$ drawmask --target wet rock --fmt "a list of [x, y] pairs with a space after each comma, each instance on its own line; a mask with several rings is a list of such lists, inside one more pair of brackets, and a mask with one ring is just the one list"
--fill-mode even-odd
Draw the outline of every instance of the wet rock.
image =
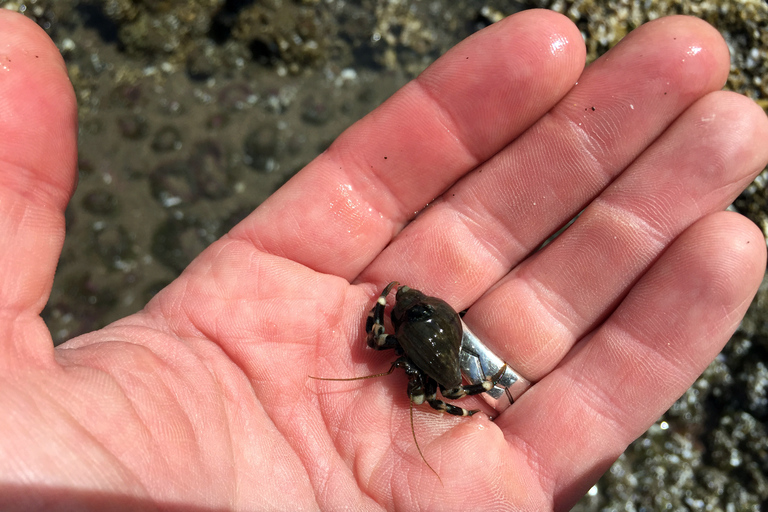
[[244, 109], [248, 105], [253, 104], [256, 100], [256, 96], [250, 86], [244, 83], [234, 83], [223, 86], [217, 97], [218, 104], [222, 109], [232, 111]]
[[149, 180], [152, 194], [165, 208], [177, 206], [182, 203], [187, 203], [192, 201], [197, 198], [196, 188], [192, 180], [188, 162], [185, 160], [173, 160], [159, 165], [150, 173]]
[[187, 72], [190, 78], [197, 81], [204, 81], [216, 74], [217, 70], [221, 65], [214, 47], [207, 44], [198, 44], [198, 48], [190, 52], [187, 58], [186, 65]]
[[301, 116], [304, 121], [311, 124], [320, 126], [327, 123], [331, 116], [331, 109], [326, 101], [319, 100], [311, 95], [303, 100], [301, 104]]
[[117, 120], [118, 128], [122, 136], [131, 140], [137, 140], [143, 138], [147, 132], [147, 121], [142, 115], [129, 114], [120, 116]]
[[760, 504], [768, 494], [768, 442], [765, 425], [746, 412], [742, 412], [722, 417], [711, 438], [710, 447], [712, 460], [719, 469], [731, 475], [740, 485], [726, 485], [726, 495], [732, 504], [740, 503], [736, 510], [759, 510]]
[[224, 113], [216, 113], [209, 116], [206, 122], [206, 127], [211, 130], [220, 130], [224, 128], [228, 125], [229, 121], [228, 115]]
[[254, 169], [265, 172], [270, 172], [276, 168], [276, 157], [278, 153], [278, 131], [276, 127], [272, 126], [259, 126], [248, 133], [244, 140], [245, 163]]
[[189, 168], [194, 178], [197, 191], [203, 196], [210, 199], [220, 199], [228, 196], [232, 193], [231, 180], [225, 154], [218, 142], [211, 140], [195, 143], [195, 148], [189, 160]]
[[329, 36], [328, 32], [333, 28], [335, 24], [323, 22], [330, 12], [326, 9], [317, 9], [290, 1], [270, 0], [261, 0], [242, 10], [232, 33], [233, 38], [248, 45], [255, 60], [266, 65], [274, 65], [281, 61], [286, 65], [288, 70], [297, 74], [302, 68], [315, 65], [326, 58]]
[[197, 255], [211, 243], [217, 239], [221, 234], [215, 226], [206, 226], [201, 222], [188, 218], [170, 218], [154, 233], [152, 244], [152, 254], [161, 262], [177, 273], [181, 273]]
[[768, 368], [764, 361], [753, 361], [748, 365], [742, 378], [745, 381], [747, 406], [748, 410], [757, 417], [768, 419]]
[[205, 34], [210, 30], [212, 18], [225, 2], [225, 0], [198, 0], [158, 1], [148, 2], [141, 0], [100, 0], [104, 14], [118, 26], [118, 36], [122, 45], [129, 53], [150, 55], [159, 53], [184, 55], [190, 53], [194, 46], [195, 38]]
[[143, 94], [142, 87], [138, 84], [120, 84], [114, 89], [110, 99], [120, 106], [130, 109], [132, 109], [139, 106], [142, 100]]
[[98, 215], [111, 215], [115, 213], [118, 205], [118, 201], [115, 195], [108, 191], [104, 190], [96, 190], [89, 193], [83, 197], [82, 204], [84, 209], [89, 212]]
[[182, 145], [181, 135], [179, 131], [175, 126], [169, 125], [164, 125], [156, 131], [151, 144], [152, 149], [160, 153], [172, 151], [181, 149]]
[[94, 225], [93, 235], [96, 252], [101, 256], [103, 263], [109, 267], [122, 270], [127, 260], [131, 260], [136, 256], [132, 250], [133, 242], [130, 235], [124, 226], [110, 222], [99, 222]]

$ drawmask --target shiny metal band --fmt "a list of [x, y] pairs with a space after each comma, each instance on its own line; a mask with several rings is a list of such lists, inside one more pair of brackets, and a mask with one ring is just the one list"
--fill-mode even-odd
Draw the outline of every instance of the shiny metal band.
[[[490, 350], [467, 326], [462, 319], [463, 335], [462, 346], [460, 356], [460, 364], [463, 376], [472, 384], [482, 383], [500, 371], [505, 362]], [[530, 388], [531, 383], [517, 373], [507, 364], [506, 370], [497, 382], [495, 387], [482, 395], [486, 402], [500, 412], [511, 405], [510, 398], [514, 401]]]

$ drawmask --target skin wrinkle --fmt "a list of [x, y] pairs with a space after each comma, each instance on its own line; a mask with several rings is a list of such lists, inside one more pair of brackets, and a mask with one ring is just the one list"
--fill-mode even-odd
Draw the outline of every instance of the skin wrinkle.
[[[75, 426], [77, 431], [89, 439], [96, 445], [105, 447], [104, 443], [99, 439], [86, 426], [75, 420], [71, 413], [62, 407], [58, 400], [55, 400], [46, 386], [42, 391], [46, 396], [50, 405], [69, 420], [68, 423], [69, 427]], [[98, 372], [108, 377], [115, 387], [121, 393], [137, 420], [138, 424], [142, 426], [144, 430], [145, 439], [152, 439], [149, 427], [143, 420], [134, 406], [134, 402], [128, 395], [118, 379], [108, 372], [95, 367], [82, 367], [77, 365], [72, 368], [91, 372], [92, 371]], [[118, 458], [118, 457], [108, 450], [104, 450], [115, 465], [132, 478], [132, 485], [137, 486], [148, 496], [150, 493], [142, 478]]]
[[[610, 219], [611, 225], [620, 225], [626, 232], [639, 234], [643, 241], [638, 247], [649, 247], [648, 254], [656, 256], [661, 253], [670, 242], [673, 236], [667, 235], [655, 228], [641, 216], [630, 209], [622, 207], [620, 201], [611, 201], [610, 196], [606, 197], [600, 196], [595, 199], [587, 212], [598, 220], [602, 217]], [[642, 261], [638, 262], [638, 267], [645, 267], [649, 261]]]
[[[313, 500], [315, 504], [325, 503], [329, 500], [322, 500], [323, 494], [321, 490], [328, 487], [330, 476], [330, 472], [322, 471], [317, 471], [317, 465], [313, 465], [317, 457], [308, 450], [300, 450], [302, 443], [286, 443], [289, 447], [290, 452], [294, 456], [301, 466], [308, 481], [312, 483]], [[261, 406], [262, 410], [276, 431], [281, 433], [286, 441], [290, 438], [288, 429], [281, 429], [278, 425], [280, 424], [267, 407]], [[298, 402], [294, 402], [292, 406], [288, 406], [290, 411], [300, 408]], [[286, 416], [291, 417], [295, 416], [290, 412]], [[327, 426], [324, 430], [327, 432]], [[315, 467], [314, 471], [310, 470]], [[337, 449], [337, 457], [339, 453]]]
[[[0, 225], [3, 231], [0, 241], [9, 247], [0, 254], [0, 262], [7, 266], [22, 258], [21, 252], [29, 250], [29, 244], [25, 243], [20, 246], [14, 241], [25, 238], [20, 233], [33, 232], [40, 225], [63, 225], [63, 215], [24, 200], [10, 200], [0, 205], [3, 215]], [[0, 296], [5, 304], [18, 303], [25, 303], [27, 309], [31, 308], [34, 312], [39, 314], [45, 306], [52, 284], [53, 275], [55, 268], [55, 264], [49, 269], [26, 270], [12, 275], [12, 279], [6, 278], [0, 286]], [[64, 232], [53, 234], [47, 234], [44, 241], [41, 245], [59, 251], [63, 244]], [[19, 286], [18, 281], [26, 281], [24, 286]], [[10, 290], [15, 291], [17, 295], [14, 299]], [[53, 257], [48, 259], [56, 261]]]
[[[701, 207], [695, 197], [685, 192], [682, 184], [667, 184], [655, 183], [649, 186], [636, 183], [629, 183], [625, 188], [618, 182], [608, 192], [594, 201], [598, 207], [603, 207], [608, 210], [618, 208], [622, 202], [629, 205], [622, 209], [629, 213], [636, 212], [632, 214], [650, 230], [655, 233], [654, 240], [659, 241], [667, 240], [683, 231], [684, 227], [706, 213]], [[695, 213], [679, 210], [682, 205], [695, 209]]]
[[7, 160], [0, 158], [0, 167], [2, 171], [0, 178], [4, 190], [10, 191], [23, 200], [25, 208], [29, 208], [33, 205], [38, 208], [51, 210], [60, 215], [58, 208], [50, 208], [51, 204], [58, 207], [62, 202], [59, 185], [49, 179], [45, 173], [15, 164]]
[[[395, 477], [395, 473], [398, 468], [395, 464], [387, 464], [394, 457], [404, 455], [398, 449], [395, 440], [394, 420], [397, 408], [394, 401], [390, 401], [389, 412], [386, 416], [387, 420], [386, 430], [387, 436], [380, 436], [379, 439], [384, 439], [388, 440], [387, 448], [380, 446], [378, 452], [368, 456], [375, 458], [375, 463], [371, 464], [371, 470], [365, 482], [365, 492], [369, 494], [373, 497], [373, 492], [376, 487], [377, 481], [382, 481], [386, 478], [390, 483], [388, 486], [384, 486], [385, 492], [387, 492], [386, 501], [393, 501], [392, 491], [396, 486], [398, 482]], [[363, 475], [361, 468], [365, 466], [363, 462], [362, 454], [359, 449], [353, 458], [356, 472], [356, 479], [360, 480]], [[379, 500], [374, 497], [374, 501], [378, 504]]]
[[[531, 335], [526, 337], [528, 346], [535, 344], [536, 350], [525, 350], [523, 354], [505, 350], [498, 350], [509, 344], [513, 344], [517, 341], [514, 336], [500, 337], [502, 336], [491, 337], [485, 336], [483, 331], [487, 328], [492, 332], [495, 326], [509, 325], [510, 308], [501, 301], [482, 312], [483, 318], [480, 323], [485, 329], [475, 329], [475, 333], [483, 339], [497, 342], [491, 347], [505, 360], [510, 361], [514, 360], [514, 368], [527, 378], [536, 380], [541, 377], [535, 369], [539, 367], [546, 367], [555, 366], [560, 356], [553, 355], [551, 350], [546, 350], [561, 337], [557, 335], [557, 330], [552, 328], [558, 325], [566, 328], [555, 319], [550, 323], [541, 321], [530, 313], [530, 302], [527, 297], [523, 300], [518, 302], [514, 312], [522, 306], [525, 310], [524, 314], [516, 319], [516, 323], [525, 322], [519, 329], [511, 329], [513, 335], [523, 332]], [[513, 352], [515, 357], [510, 357]]]
[[[598, 335], [597, 345], [594, 350], [601, 353], [616, 354], [613, 358], [620, 365], [626, 356], [634, 354], [632, 361], [633, 369], [643, 369], [634, 373], [634, 375], [646, 376], [653, 375], [670, 383], [670, 387], [684, 389], [687, 380], [679, 376], [686, 374], [686, 369], [695, 366], [695, 361], [689, 357], [682, 360], [680, 350], [673, 350], [672, 358], [667, 354], [668, 346], [644, 342], [616, 321], [607, 326], [611, 334]], [[578, 396], [595, 398], [595, 405], [582, 401], [596, 411], [600, 411], [599, 401], [609, 406], [602, 409], [607, 412], [601, 416], [608, 419], [617, 426], [622, 427], [614, 430], [618, 432], [627, 432], [626, 445], [641, 431], [632, 430], [630, 425], [621, 425], [620, 418], [625, 417], [632, 421], [631, 414], [627, 414], [622, 408], [624, 395], [611, 396], [612, 390], [605, 389], [601, 392], [597, 392], [601, 387], [600, 376], [586, 379], [579, 387], [585, 388], [585, 393], [577, 393]], [[576, 378], [569, 375], [575, 384], [579, 384]], [[624, 376], [622, 383], [629, 380], [629, 376]], [[632, 388], [621, 385], [621, 389]], [[680, 358], [676, 363], [674, 358]], [[638, 391], [642, 393], [643, 386]], [[587, 374], [579, 374], [583, 377]]]
[[[234, 417], [231, 413], [229, 407], [223, 406], [223, 413], [226, 419], [224, 423], [224, 427], [227, 433], [226, 438], [227, 440], [228, 456], [232, 463], [231, 469], [233, 478], [232, 478], [234, 495], [235, 499], [233, 503], [239, 509], [238, 497], [242, 496], [240, 490], [241, 474], [241, 468], [235, 455], [235, 448], [236, 444], [234, 432], [231, 426], [235, 424]], [[226, 397], [235, 395], [231, 391], [230, 393], [229, 388], [213, 369], [206, 364], [203, 359], [203, 363], [211, 374], [211, 378], [217, 388], [222, 390], [222, 396]]]
[[[390, 238], [401, 231], [403, 227], [415, 217], [416, 213], [424, 208], [423, 204], [410, 206], [400, 199], [400, 192], [396, 191], [385, 178], [391, 178], [384, 170], [384, 165], [398, 165], [398, 159], [390, 157], [385, 164], [376, 165], [372, 162], [362, 161], [364, 168], [370, 168], [374, 171], [369, 175], [376, 178], [377, 182], [373, 187], [368, 186], [356, 189], [368, 192], [376, 189], [377, 193], [372, 197], [379, 199], [386, 196], [386, 200], [380, 200], [381, 204], [394, 202], [397, 206], [397, 213], [385, 215], [385, 219], [394, 226], [393, 232]], [[419, 92], [425, 89], [416, 81], [412, 81], [401, 90], [416, 88]], [[474, 168], [477, 164], [477, 160], [473, 157], [472, 161], [465, 164], [467, 168]], [[436, 190], [432, 199], [438, 196], [448, 187], [448, 183], [440, 190]], [[346, 176], [351, 180], [353, 175], [345, 170], [351, 167], [344, 167]], [[376, 204], [369, 199], [365, 198], [366, 204]], [[452, 137], [456, 137], [453, 133], [447, 130], [443, 133], [447, 133]], [[432, 105], [434, 105], [433, 98], [427, 97]], [[383, 190], [386, 194], [379, 194], [378, 190]], [[397, 180], [393, 181], [393, 185], [398, 184]], [[434, 129], [429, 131], [434, 136]], [[376, 211], [383, 211], [380, 207]], [[356, 173], [356, 176], [364, 173]], [[411, 103], [416, 102], [415, 98]], [[334, 144], [330, 149], [334, 149]]]
[[[536, 278], [532, 273], [523, 270], [517, 275], [520, 280], [532, 293], [536, 300], [536, 306], [537, 312], [532, 315], [537, 318], [543, 323], [545, 315], [562, 329], [556, 329], [558, 333], [566, 332], [568, 339], [566, 345], [570, 347], [578, 337], [578, 324], [587, 325], [591, 323], [560, 293], [556, 292], [553, 287], [549, 287]], [[570, 318], [574, 318], [570, 323], [566, 320]]]
[[[413, 217], [414, 213], [382, 177], [382, 171], [380, 167], [371, 162], [363, 160], [356, 164], [357, 157], [336, 158], [329, 154], [332, 161], [338, 162], [338, 166], [346, 178], [345, 182], [351, 184], [354, 190], [363, 191], [359, 195], [360, 200], [371, 209], [372, 217], [376, 223], [382, 222], [390, 226], [382, 230], [390, 240], [396, 236]], [[360, 168], [370, 168], [375, 172], [369, 173], [356, 172]], [[373, 197], [379, 201], [373, 201], [368, 196], [368, 191], [378, 191]], [[383, 209], [381, 205], [394, 203], [394, 208]]]
[[[597, 382], [596, 386], [594, 379], [588, 378], [583, 374], [573, 375], [569, 373], [563, 376], [569, 380], [571, 384], [569, 388], [572, 396], [571, 400], [578, 402], [583, 417], [591, 416], [597, 418], [589, 423], [600, 423], [602, 431], [620, 432], [625, 426], [621, 419], [624, 414], [621, 402], [607, 390]], [[609, 410], [619, 411], [615, 414], [608, 414]], [[605, 428], [605, 423], [610, 424], [611, 428]], [[601, 407], [605, 407], [605, 412], [601, 412]], [[622, 452], [616, 449], [616, 455]], [[625, 441], [622, 437], [621, 444]]]
[[[471, 188], [462, 194], [458, 194], [455, 198], [451, 195], [449, 203], [452, 208], [463, 215], [465, 219], [470, 219], [477, 224], [473, 217], [483, 216], [490, 217], [490, 221], [500, 227], [505, 234], [499, 238], [510, 239], [517, 246], [517, 250], [513, 249], [505, 250], [489, 245], [496, 249], [497, 258], [508, 270], [513, 263], [512, 256], [504, 256], [504, 253], [515, 254], [516, 252], [521, 253], [515, 257], [515, 261], [531, 252], [539, 245], [540, 239], [528, 246], [518, 239], [508, 227], [512, 225], [511, 221], [515, 211], [506, 212], [502, 214], [494, 209], [483, 208], [482, 210], [474, 210], [470, 205], [470, 199], [474, 200], [479, 206], [483, 206], [482, 201], [478, 200], [480, 191]], [[497, 170], [502, 171], [502, 167], [507, 168], [522, 168], [512, 159], [507, 164], [498, 164], [489, 171]], [[530, 198], [520, 198], [516, 200], [522, 204], [526, 204], [531, 202]], [[497, 156], [496, 161], [504, 158], [505, 153]], [[486, 232], [493, 232], [493, 228], [487, 228]], [[491, 243], [490, 237], [484, 237], [489, 239], [485, 246]], [[490, 172], [491, 177], [495, 173]], [[555, 198], [556, 194], [550, 194]]]
[[438, 97], [433, 95], [431, 89], [428, 87], [417, 77], [413, 82], [434, 107], [431, 111], [432, 117], [446, 133], [450, 135], [464, 154], [468, 156], [471, 163], [467, 168], [473, 169], [484, 160], [482, 156], [475, 153], [469, 145], [465, 142], [464, 138], [457, 135], [459, 126], [450, 110], [444, 106]]
[[[320, 397], [323, 393], [319, 392], [315, 394], [318, 400], [318, 410], [324, 420], [324, 430], [327, 435], [329, 444], [335, 447], [335, 457], [341, 460], [341, 466], [347, 469], [350, 477], [357, 482], [362, 493], [374, 503], [379, 504], [371, 493], [372, 486], [370, 480], [364, 481], [360, 472], [357, 468], [364, 466], [360, 460], [366, 452], [362, 450], [352, 450], [354, 454], [350, 463], [341, 456], [350, 450], [342, 450], [341, 435], [345, 431], [344, 426], [352, 422], [347, 421], [355, 416], [351, 410], [356, 404], [357, 398], [350, 399], [349, 407], [345, 407], [341, 418], [338, 422], [334, 422], [335, 417], [329, 416], [331, 409], [324, 408], [320, 402]], [[379, 455], [369, 478], [373, 478], [378, 468], [386, 465], [386, 450], [382, 450]], [[352, 389], [348, 392], [355, 392], [358, 397], [363, 393], [363, 387], [356, 390]], [[335, 434], [330, 429], [333, 424], [339, 426]], [[394, 413], [394, 405], [390, 410], [390, 418]], [[311, 473], [307, 467], [307, 474]], [[360, 383], [366, 384], [365, 380]], [[319, 351], [320, 344], [317, 345]]]
[[[594, 179], [594, 190], [589, 194], [590, 198], [609, 185], [622, 172], [610, 161], [601, 162], [601, 158], [606, 156], [606, 151], [599, 151], [600, 148], [611, 147], [611, 143], [604, 147], [595, 143], [595, 134], [588, 133], [583, 126], [569, 115], [567, 110], [563, 107], [564, 112], [560, 113], [558, 108], [549, 113], [554, 119], [561, 118], [565, 123], [556, 123], [558, 130], [572, 135], [560, 136], [560, 140], [566, 141], [571, 148], [571, 153], [578, 155], [580, 165], [576, 165], [580, 171], [579, 176]], [[602, 140], [598, 142], [605, 144]]]
[[[195, 431], [192, 427], [193, 423], [186, 411], [186, 407], [183, 406], [177, 395], [170, 389], [164, 379], [157, 382], [162, 385], [166, 391], [165, 396], [172, 396], [176, 397], [176, 404], [181, 411], [184, 411], [184, 417], [188, 419], [187, 430]], [[188, 348], [187, 351], [195, 357], [196, 361], [201, 364], [211, 373], [212, 373], [205, 360], [200, 358], [197, 352], [193, 348]], [[135, 345], [136, 347], [140, 347], [156, 357], [165, 364], [165, 357], [158, 354], [153, 351], [148, 347], [143, 345]], [[155, 436], [146, 426], [146, 422], [140, 421], [147, 429], [147, 440], [155, 440]], [[183, 380], [185, 379], [177, 372], [173, 372], [176, 379]], [[133, 403], [133, 399], [130, 399], [128, 395], [123, 391], [124, 396], [128, 399], [129, 403]], [[198, 449], [201, 445], [200, 443], [197, 439], [195, 442]], [[164, 365], [169, 368], [173, 369], [173, 365]], [[161, 430], [167, 434], [166, 429], [161, 429]], [[141, 389], [145, 390], [147, 389], [144, 385]], [[138, 411], [133, 407], [134, 412]], [[122, 385], [120, 389], [125, 389]]]
[[[621, 134], [622, 128], [622, 124], [619, 120], [626, 117], [625, 104], [613, 95], [608, 102], [604, 103], [598, 102], [595, 111], [588, 112], [586, 116], [582, 115], [581, 122], [575, 123], [575, 116], [566, 116], [584, 132], [586, 137], [593, 143], [589, 146], [595, 149], [602, 149], [601, 153], [606, 161], [614, 160], [607, 156], [616, 157], [613, 141], [617, 139], [617, 134]], [[587, 135], [586, 124], [591, 124], [592, 129]], [[595, 157], [596, 150], [589, 154]]]
[[[158, 381], [164, 388], [168, 396], [173, 396], [180, 409], [184, 411], [183, 416], [187, 421], [186, 427], [194, 433], [194, 446], [198, 448], [198, 459], [203, 449], [204, 443], [199, 439], [196, 430], [192, 427], [195, 423], [183, 404], [185, 397], [180, 396], [173, 388], [169, 386], [165, 380]], [[221, 390], [221, 383], [217, 378], [216, 372], [212, 369], [207, 358], [201, 357], [198, 352], [190, 347], [189, 352], [195, 357], [196, 365], [198, 364], [206, 370], [212, 382]], [[233, 470], [236, 468], [231, 432], [228, 421], [227, 424], [227, 429], [230, 434], [227, 445], [230, 459], [233, 463]], [[181, 381], [187, 380], [181, 369], [174, 369], [172, 365], [166, 365], [170, 371], [172, 376]], [[226, 416], [229, 417], [229, 409], [223, 401], [218, 409]], [[208, 393], [215, 396], [215, 393]], [[222, 392], [221, 396], [225, 396]]]
[[[430, 232], [425, 238], [427, 245], [427, 253], [433, 255], [432, 259], [440, 263], [439, 267], [445, 272], [451, 275], [460, 274], [464, 290], [468, 289], [477, 290], [476, 294], [480, 295], [484, 290], [482, 283], [482, 273], [488, 267], [484, 263], [480, 242], [470, 233], [468, 237], [463, 236], [467, 233], [463, 223], [452, 221], [455, 216], [454, 212], [447, 210], [440, 211], [450, 217], [444, 221], [445, 227], [436, 227], [437, 237]], [[438, 283], [426, 283], [417, 287], [425, 293], [441, 298], [453, 306], [458, 311], [462, 310], [462, 305], [468, 304], [468, 298], [466, 293], [457, 294], [457, 289], [452, 281], [442, 281]], [[411, 268], [418, 268], [425, 263], [414, 261]], [[455, 244], [453, 240], [462, 240], [462, 244]], [[431, 262], [424, 266], [433, 266]]]
[[[252, 381], [243, 367], [238, 363], [236, 358], [231, 357], [224, 362], [236, 366], [240, 372], [237, 376], [243, 378], [250, 389], [258, 399], [258, 409], [262, 414], [258, 421], [268, 420], [272, 430], [279, 433], [286, 442], [281, 444], [282, 448], [286, 446], [291, 454], [292, 454], [302, 467], [308, 480], [312, 481], [312, 475], [308, 469], [311, 465], [311, 461], [307, 454], [302, 454], [297, 451], [296, 447], [301, 445], [291, 443], [286, 441], [291, 437], [289, 430], [281, 428], [281, 422], [275, 420], [272, 413], [269, 408], [264, 405], [263, 396], [259, 396], [256, 388], [252, 385]], [[212, 373], [212, 378], [218, 387], [223, 383], [215, 378], [215, 374], [206, 362], [205, 358], [200, 360], [208, 371]], [[233, 471], [237, 476], [237, 465], [234, 458], [234, 451], [229, 451], [233, 456]], [[229, 409], [223, 405], [224, 414], [228, 417], [230, 417]], [[233, 439], [230, 437], [228, 445], [232, 449], [234, 445]], [[217, 345], [223, 352], [224, 348], [220, 345]], [[229, 427], [230, 436], [233, 429]], [[235, 483], [240, 482], [236, 478]], [[311, 486], [314, 490], [315, 486]]]
[[[162, 388], [162, 395], [174, 398], [175, 402], [174, 405], [182, 412], [182, 416], [186, 421], [183, 427], [192, 432], [194, 437], [194, 441], [193, 445], [197, 448], [195, 458], [199, 458], [202, 446], [195, 430], [193, 421], [182, 402], [178, 394], [169, 386], [165, 380], [158, 380], [157, 382]], [[162, 433], [161, 435], [164, 439], [172, 430], [165, 428], [153, 429], [149, 428], [139, 413], [137, 408], [133, 407], [134, 399], [124, 392], [126, 397], [131, 402], [132, 408], [140, 419], [139, 421], [147, 427], [148, 440], [153, 440], [152, 444], [156, 444], [158, 431]], [[156, 353], [147, 346], [139, 345], [134, 346], [144, 350], [159, 360], [161, 364], [171, 371], [173, 378], [181, 381], [185, 380], [173, 366], [166, 363], [165, 358]], [[145, 384], [143, 379], [139, 379], [141, 386], [140, 391], [142, 394], [150, 389]], [[191, 348], [190, 350], [196, 357], [197, 361], [211, 373], [210, 370]], [[166, 455], [165, 460], [168, 469], [173, 467]], [[136, 382], [134, 378], [130, 386], [136, 389]], [[151, 409], [147, 414], [151, 414]]]
[[[489, 255], [493, 258], [504, 268], [509, 270], [519, 258], [511, 259], [508, 255], [514, 254], [525, 255], [534, 249], [525, 246], [505, 224], [503, 217], [497, 215], [496, 211], [485, 207], [481, 202], [475, 202], [479, 206], [483, 206], [482, 213], [472, 207], [469, 202], [462, 200], [463, 194], [446, 199], [447, 206], [457, 214], [455, 218], [467, 228], [468, 232], [472, 234], [476, 243], [485, 248]], [[490, 237], [484, 234], [498, 231], [502, 231], [501, 239], [509, 245], [510, 249], [504, 250], [496, 245]], [[473, 192], [472, 199], [477, 196]], [[478, 219], [484, 219], [481, 223]], [[484, 223], [488, 226], [483, 227]]]
[[[540, 217], [543, 208], [548, 214], [548, 219], [527, 243], [529, 247], [526, 255], [538, 247], [562, 222], [560, 218], [564, 216], [570, 216], [582, 208], [568, 205], [569, 200], [558, 193], [556, 184], [562, 181], [568, 181], [580, 185], [584, 180], [582, 176], [587, 175], [579, 164], [580, 154], [575, 150], [570, 137], [563, 137], [554, 123], [555, 118], [549, 112], [533, 127], [525, 135], [505, 157], [504, 167], [517, 169], [519, 178], [515, 183], [511, 183], [507, 188], [521, 188], [529, 190], [525, 195], [515, 196], [516, 204], [512, 205], [507, 215], [519, 223], [524, 223], [532, 217]], [[540, 179], [531, 182], [532, 168], [542, 173]], [[566, 162], [555, 155], [569, 151]], [[506, 206], [506, 201], [500, 203]]]
[[[329, 417], [330, 409], [323, 408], [321, 404], [320, 393], [317, 392], [313, 394], [317, 407], [316, 409], [324, 421], [322, 423], [324, 427], [329, 443], [335, 447], [335, 456], [341, 459], [342, 452], [335, 436], [331, 432], [332, 418]], [[330, 479], [331, 466], [329, 463], [326, 467], [329, 471], [323, 471], [319, 476], [319, 490], [317, 486], [313, 486], [314, 499], [316, 503], [320, 503], [319, 498], [322, 493], [320, 489], [326, 488]], [[308, 457], [306, 463], [304, 457], [299, 457], [300, 462], [301, 461], [308, 479], [312, 480], [313, 471], [310, 465], [312, 461]], [[315, 360], [321, 360], [322, 356], [319, 352], [322, 344], [319, 343], [315, 345]], [[341, 465], [349, 470], [349, 476], [356, 481], [358, 480], [347, 464]], [[366, 488], [361, 485], [357, 487], [367, 494]], [[332, 459], [334, 454], [329, 451], [327, 459]]]
[[[552, 492], [548, 492], [557, 488], [557, 480], [556, 475], [544, 470], [546, 466], [546, 457], [523, 437], [513, 435], [506, 429], [502, 429], [503, 434], [511, 450], [518, 454], [519, 458], [525, 461], [524, 467], [529, 468], [532, 475], [539, 484], [540, 489], [544, 491], [542, 494], [552, 496]], [[554, 501], [552, 497], [548, 503], [549, 507], [542, 507], [541, 510], [552, 510]], [[514, 406], [504, 411], [502, 414], [514, 414]]]

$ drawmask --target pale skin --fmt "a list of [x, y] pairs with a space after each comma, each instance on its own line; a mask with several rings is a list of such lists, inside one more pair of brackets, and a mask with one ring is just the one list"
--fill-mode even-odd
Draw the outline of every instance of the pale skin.
[[[661, 19], [637, 29], [603, 58], [584, 70], [585, 49], [578, 30], [564, 17], [546, 11], [528, 11], [502, 21], [461, 43], [370, 115], [361, 120], [232, 231], [202, 253], [179, 278], [136, 314], [55, 348], [39, 314], [47, 301], [64, 235], [64, 208], [75, 187], [76, 109], [73, 92], [57, 49], [37, 26], [17, 14], [0, 10], [0, 412], [0, 508], [6, 510], [119, 507], [173, 510], [466, 509], [566, 510], [587, 491], [618, 455], [680, 396], [728, 341], [754, 295], [765, 270], [765, 242], [759, 229], [741, 215], [722, 211], [768, 162], [768, 123], [763, 112], [747, 98], [720, 90], [728, 73], [728, 50], [718, 33], [702, 21], [681, 17]], [[385, 283], [395, 279], [469, 311], [464, 319], [489, 346], [535, 385], [492, 423], [483, 400], [471, 396], [456, 403], [485, 411], [468, 419], [440, 415], [421, 405], [415, 412], [415, 427], [423, 453], [443, 484], [418, 455], [411, 436], [404, 374], [353, 382], [322, 382], [307, 376], [352, 377], [385, 371], [395, 356], [365, 347], [365, 317]], [[582, 217], [545, 251], [530, 254], [551, 233], [583, 208]]]

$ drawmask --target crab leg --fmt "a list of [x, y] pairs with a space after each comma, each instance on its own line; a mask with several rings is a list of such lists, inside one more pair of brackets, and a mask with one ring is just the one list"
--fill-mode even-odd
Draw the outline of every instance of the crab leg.
[[388, 284], [382, 292], [376, 303], [369, 313], [366, 322], [367, 342], [368, 346], [377, 350], [391, 349], [397, 347], [397, 339], [392, 335], [385, 334], [384, 319], [384, 311], [387, 303], [386, 299], [392, 287], [399, 284], [396, 280]]

